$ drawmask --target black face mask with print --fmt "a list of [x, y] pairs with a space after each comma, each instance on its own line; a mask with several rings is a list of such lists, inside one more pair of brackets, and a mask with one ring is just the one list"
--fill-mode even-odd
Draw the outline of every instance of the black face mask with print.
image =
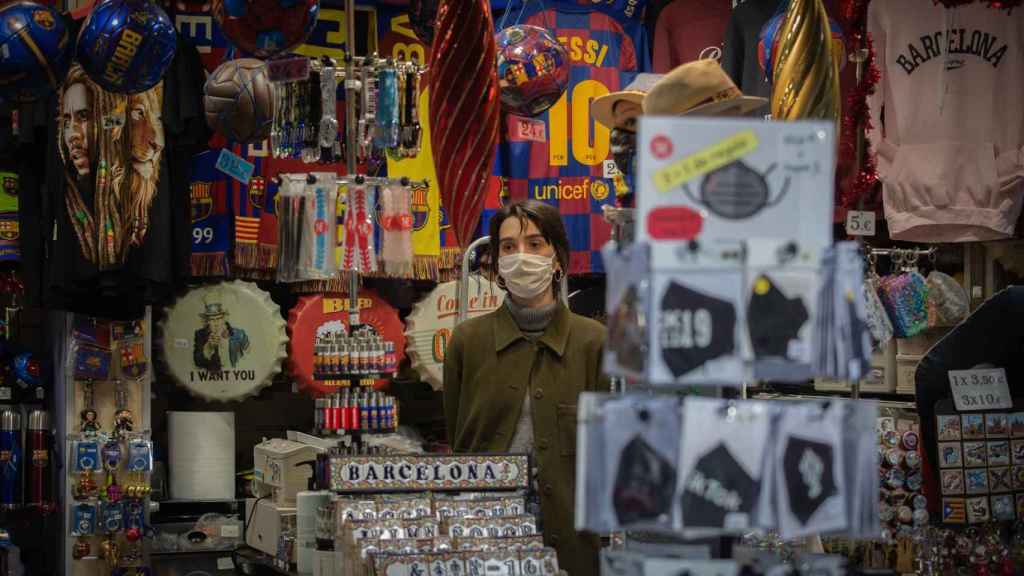
[[613, 496], [615, 512], [620, 525], [627, 525], [639, 522], [656, 520], [660, 516], [669, 512], [676, 482], [676, 470], [667, 460], [656, 451], [641, 437], [637, 436], [623, 448], [616, 477]]
[[837, 489], [833, 466], [833, 447], [829, 444], [791, 437], [784, 451], [783, 462], [784, 475], [790, 506], [794, 515], [805, 527], [813, 515], [821, 507], [824, 502], [837, 493]]
[[732, 303], [702, 293], [673, 281], [662, 297], [660, 315], [658, 320], [659, 340], [663, 360], [676, 379], [699, 368], [710, 361], [733, 353], [735, 349], [734, 329], [736, 320], [736, 311]]
[[683, 489], [682, 504], [684, 523], [688, 528], [728, 528], [727, 520], [731, 514], [740, 514], [747, 518], [751, 515], [759, 493], [760, 484], [749, 475], [725, 446], [722, 443], [699, 459], [687, 478]]
[[632, 131], [616, 128], [612, 128], [610, 135], [610, 148], [612, 156], [617, 168], [625, 176], [629, 176], [633, 174], [635, 170], [636, 158], [636, 133]]
[[759, 294], [756, 290], [751, 297], [748, 308], [748, 327], [754, 353], [757, 358], [774, 357], [786, 358], [790, 341], [798, 339], [800, 331], [809, 318], [808, 311], [801, 298], [787, 298], [767, 276], [762, 276], [757, 282], [765, 282], [768, 289]]

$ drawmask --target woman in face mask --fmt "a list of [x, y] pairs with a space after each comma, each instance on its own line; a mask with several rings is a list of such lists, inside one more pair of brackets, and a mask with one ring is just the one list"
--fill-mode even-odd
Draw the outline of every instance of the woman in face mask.
[[539, 495], [545, 543], [557, 549], [560, 566], [572, 576], [597, 574], [598, 538], [575, 533], [574, 527], [575, 464], [577, 396], [584, 390], [609, 390], [608, 383], [601, 369], [605, 330], [601, 324], [570, 312], [560, 299], [560, 281], [569, 265], [569, 243], [558, 209], [538, 201], [528, 200], [503, 207], [490, 221], [490, 253], [499, 285], [508, 292], [502, 307], [489, 314], [471, 319], [455, 327], [444, 361], [444, 405], [449, 443], [455, 452], [507, 452], [532, 454], [537, 473], [535, 486]]

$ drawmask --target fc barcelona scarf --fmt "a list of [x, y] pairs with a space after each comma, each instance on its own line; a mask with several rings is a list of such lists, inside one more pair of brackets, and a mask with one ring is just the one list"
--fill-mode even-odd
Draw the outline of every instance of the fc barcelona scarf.
[[217, 276], [226, 276], [229, 272], [228, 252], [231, 240], [231, 221], [226, 188], [226, 176], [215, 168], [217, 158], [220, 153], [220, 149], [212, 149], [194, 156], [192, 163], [192, 179], [190, 184], [192, 235], [191, 260], [191, 272], [194, 277]]
[[[234, 217], [234, 262], [237, 274], [252, 278], [259, 278], [271, 275], [276, 265], [276, 222], [271, 211], [266, 209], [270, 201], [270, 183], [265, 175], [266, 163], [263, 157], [252, 155], [247, 159], [254, 164], [253, 176], [246, 185], [233, 179], [228, 182], [230, 199]], [[268, 218], [263, 218], [268, 211]]]

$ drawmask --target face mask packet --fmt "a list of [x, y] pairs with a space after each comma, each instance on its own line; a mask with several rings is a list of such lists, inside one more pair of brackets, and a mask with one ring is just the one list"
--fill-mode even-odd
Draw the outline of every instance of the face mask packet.
[[604, 370], [608, 375], [636, 379], [644, 379], [648, 368], [647, 315], [647, 303], [650, 286], [649, 275], [649, 258], [650, 250], [648, 244], [634, 244], [622, 247], [609, 242], [601, 251], [607, 272], [606, 301], [608, 335], [605, 348], [603, 363]]

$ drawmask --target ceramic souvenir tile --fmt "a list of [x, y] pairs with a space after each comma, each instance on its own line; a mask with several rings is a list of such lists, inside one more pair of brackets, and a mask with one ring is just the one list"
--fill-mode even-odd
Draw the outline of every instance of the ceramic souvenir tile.
[[959, 495], [963, 494], [965, 489], [964, 484], [964, 471], [961, 469], [953, 470], [941, 470], [941, 487], [943, 495]]
[[991, 517], [988, 497], [976, 497], [974, 498], [968, 498], [966, 503], [967, 509], [967, 514], [968, 522], [972, 524], [982, 523], [990, 521]]
[[1012, 437], [1017, 438], [1024, 438], [1024, 412], [1016, 412], [1009, 415], [1010, 431]]
[[1011, 454], [1012, 464], [1017, 465], [1024, 465], [1024, 440], [1013, 440], [1011, 443]]
[[962, 414], [962, 437], [966, 440], [981, 439], [985, 438], [985, 420], [983, 414]]
[[1015, 490], [1024, 490], [1024, 466], [1013, 466], [1011, 470], [1013, 485]]
[[1011, 494], [991, 496], [991, 511], [993, 520], [998, 521], [1013, 521], [1015, 518], [1015, 507], [1014, 496]]
[[963, 457], [964, 465], [969, 467], [976, 466], [985, 466], [987, 463], [987, 446], [985, 442], [963, 442]]
[[1009, 424], [1007, 415], [1003, 413], [990, 413], [986, 415], [986, 433], [988, 437], [993, 438], [1005, 437], [1009, 435]]
[[888, 432], [896, 430], [896, 423], [895, 418], [891, 417], [880, 417], [877, 421], [877, 431], [880, 437], [881, 436]]
[[942, 523], [962, 524], [967, 522], [966, 509], [966, 501], [962, 498], [944, 498], [942, 502]]
[[989, 491], [992, 493], [1001, 493], [1013, 491], [1011, 471], [1010, 467], [993, 467], [988, 469], [989, 477]]
[[1010, 444], [1008, 440], [1001, 440], [997, 441], [988, 441], [988, 464], [991, 466], [1005, 466], [1010, 464]]
[[941, 468], [963, 467], [963, 456], [962, 447], [959, 442], [941, 442], [938, 444], [939, 462]]
[[961, 439], [961, 419], [959, 415], [937, 415], [937, 419], [938, 441], [952, 441]]
[[986, 494], [989, 492], [988, 471], [986, 468], [965, 469], [965, 485], [967, 494]]

